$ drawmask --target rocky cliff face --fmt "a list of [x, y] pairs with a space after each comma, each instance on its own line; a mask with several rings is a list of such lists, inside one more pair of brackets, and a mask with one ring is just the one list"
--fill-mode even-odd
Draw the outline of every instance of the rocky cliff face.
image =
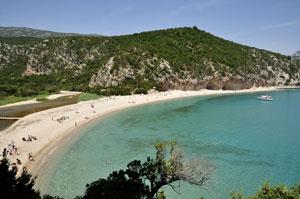
[[[141, 87], [148, 89], [154, 86], [162, 90], [172, 89], [189, 90], [196, 90], [204, 88], [213, 89], [238, 90], [254, 86], [294, 85], [299, 83], [300, 77], [300, 62], [282, 55], [233, 43], [214, 36], [194, 28], [173, 29], [149, 32], [133, 35], [114, 37], [77, 37], [38, 39], [28, 38], [10, 39], [0, 38], [0, 75], [5, 75], [5, 80], [0, 78], [0, 82], [8, 81], [12, 84], [19, 81], [24, 83], [23, 79], [29, 79], [38, 75], [41, 82], [46, 79], [49, 84], [55, 84], [62, 88], [77, 90], [84, 90], [88, 89], [101, 90], [122, 86], [133, 92], [137, 88]], [[10, 74], [10, 79], [6, 75]]]

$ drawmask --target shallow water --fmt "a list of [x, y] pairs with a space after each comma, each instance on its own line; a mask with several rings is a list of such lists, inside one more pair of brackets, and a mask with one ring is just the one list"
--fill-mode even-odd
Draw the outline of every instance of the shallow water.
[[[77, 141], [66, 149], [66, 153], [58, 158], [56, 166], [47, 169], [42, 177], [48, 179], [41, 187], [41, 192], [55, 194], [68, 198], [83, 194], [86, 184], [101, 177], [106, 177], [111, 171], [125, 168], [128, 162], [135, 159], [143, 160], [148, 156], [155, 157], [154, 145], [159, 142], [175, 140], [180, 148], [184, 151], [187, 157], [209, 159], [214, 165], [216, 169], [209, 184], [204, 188], [182, 183], [179, 189], [181, 195], [177, 194], [170, 189], [166, 189], [168, 198], [199, 198], [203, 196], [207, 198], [228, 198], [231, 191], [240, 191], [246, 194], [254, 193], [267, 179], [271, 184], [285, 183], [291, 185], [300, 181], [300, 116], [300, 90], [288, 90], [278, 92], [267, 92], [274, 97], [275, 101], [271, 102], [260, 101], [256, 99], [257, 94], [250, 94], [208, 97], [198, 97], [169, 101], [132, 108], [107, 116], [83, 131], [87, 132]], [[104, 163], [108, 160], [113, 162], [108, 165]]]

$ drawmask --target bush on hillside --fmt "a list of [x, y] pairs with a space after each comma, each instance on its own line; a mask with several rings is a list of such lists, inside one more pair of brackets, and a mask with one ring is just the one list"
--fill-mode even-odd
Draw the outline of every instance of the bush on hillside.
[[294, 186], [290, 188], [285, 185], [279, 185], [271, 186], [267, 183], [265, 183], [262, 187], [262, 188], [258, 190], [256, 194], [248, 197], [243, 196], [241, 193], [235, 192], [232, 193], [231, 196], [232, 199], [246, 199], [244, 198], [253, 199], [299, 199], [300, 197], [300, 184]]

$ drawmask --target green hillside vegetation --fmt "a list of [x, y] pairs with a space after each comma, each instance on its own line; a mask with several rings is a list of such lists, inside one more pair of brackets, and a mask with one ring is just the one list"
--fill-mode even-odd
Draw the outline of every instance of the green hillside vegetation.
[[14, 95], [8, 96], [0, 96], [0, 106], [2, 106], [8, 104], [15, 103], [17, 102], [29, 100], [36, 99], [36, 101], [46, 101], [48, 100], [47, 96], [49, 96], [49, 93], [47, 92], [41, 92], [37, 95], [27, 96], [26, 97], [22, 96], [12, 96]]
[[[291, 57], [242, 45], [216, 37], [207, 32], [194, 28], [181, 28], [153, 31], [130, 35], [107, 37], [76, 36], [68, 37], [53, 37], [48, 39], [21, 37], [0, 37], [0, 96], [26, 96], [35, 95], [40, 91], [55, 92], [60, 89], [89, 92], [104, 95], [120, 94], [143, 93], [154, 87], [158, 90], [174, 89], [189, 90], [194, 90], [207, 87], [208, 82], [220, 77], [222, 81], [221, 90], [229, 79], [233, 89], [240, 89], [255, 85], [261, 86], [298, 84], [299, 80], [299, 73], [300, 65], [298, 60], [291, 60]], [[244, 84], [236, 86], [238, 80]]]
[[251, 196], [247, 197], [243, 196], [241, 193], [235, 192], [232, 193], [231, 196], [232, 199], [299, 199], [300, 197], [300, 185], [299, 183], [289, 188], [289, 187], [283, 184], [279, 185], [276, 185], [272, 186], [267, 183], [265, 183], [257, 192], [257, 193]]
[[95, 100], [100, 98], [102, 96], [96, 95], [98, 94], [88, 93], [83, 93], [79, 95], [78, 100], [78, 101], [82, 101]]

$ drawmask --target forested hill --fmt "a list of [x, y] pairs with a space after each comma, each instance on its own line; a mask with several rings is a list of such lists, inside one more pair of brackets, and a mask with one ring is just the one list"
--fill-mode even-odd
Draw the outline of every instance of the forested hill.
[[1, 95], [29, 95], [43, 90], [54, 91], [58, 89], [76, 90], [94, 92], [104, 94], [125, 94], [145, 92], [154, 87], [158, 90], [176, 89], [193, 90], [204, 88], [213, 89], [242, 89], [255, 86], [292, 85], [298, 84], [300, 80], [300, 66], [299, 61], [280, 54], [245, 46], [217, 37], [193, 27], [194, 28], [178, 28], [146, 32], [130, 35], [107, 37], [96, 37], [82, 36], [41, 38], [17, 37], [0, 37], [0, 75]]

